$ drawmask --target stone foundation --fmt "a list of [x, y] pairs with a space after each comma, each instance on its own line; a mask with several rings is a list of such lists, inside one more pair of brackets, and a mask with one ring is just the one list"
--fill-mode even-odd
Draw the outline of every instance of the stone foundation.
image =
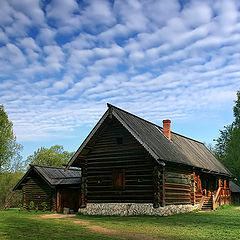
[[122, 216], [141, 215], [154, 215], [167, 216], [179, 213], [183, 213], [190, 212], [196, 209], [198, 209], [198, 205], [171, 205], [163, 207], [155, 208], [153, 208], [153, 204], [146, 204], [124, 203], [88, 203], [86, 208], [81, 208], [79, 209], [79, 213], [86, 215], [118, 215]]

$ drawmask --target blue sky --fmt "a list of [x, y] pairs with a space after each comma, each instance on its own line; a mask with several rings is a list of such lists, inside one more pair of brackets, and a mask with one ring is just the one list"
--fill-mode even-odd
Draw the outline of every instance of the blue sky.
[[172, 130], [192, 138], [209, 143], [218, 136], [219, 129], [233, 121], [232, 110], [237, 91], [240, 87], [240, 1], [213, 1], [141, 0], [128, 0], [106, 1], [102, 0], [80, 1], [70, 0], [64, 1], [0, 0], [0, 103], [4, 105], [9, 117], [13, 121], [16, 138], [24, 147], [23, 154], [24, 158], [40, 147], [61, 144], [69, 151], [75, 151], [107, 108], [108, 102], [162, 126], [162, 119], [172, 119]]

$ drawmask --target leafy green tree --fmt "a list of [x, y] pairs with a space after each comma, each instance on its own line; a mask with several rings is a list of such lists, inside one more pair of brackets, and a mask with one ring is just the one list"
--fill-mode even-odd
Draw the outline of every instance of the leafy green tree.
[[22, 177], [24, 173], [19, 171], [15, 171], [17, 172], [5, 172], [0, 175], [0, 209], [4, 209], [12, 207], [16, 207], [18, 206], [22, 199], [22, 195], [21, 191], [12, 191], [13, 188]]
[[48, 166], [62, 166], [63, 163], [67, 163], [70, 159], [74, 153], [74, 152], [71, 153], [67, 151], [64, 151], [64, 150], [63, 146], [57, 145], [50, 147], [49, 149], [44, 147], [39, 148], [38, 150], [34, 152], [34, 154], [29, 156], [27, 159], [27, 164], [32, 164]]
[[18, 164], [20, 163], [21, 159], [20, 151], [22, 148], [22, 146], [16, 142], [16, 136], [14, 135], [12, 122], [8, 119], [8, 116], [4, 110], [4, 106], [0, 104], [0, 172], [12, 170], [13, 166], [13, 162], [18, 162]]
[[235, 105], [233, 109], [234, 117], [235, 119], [232, 124], [226, 126], [225, 125], [223, 130], [220, 130], [220, 136], [217, 140], [216, 139], [217, 143], [215, 147], [215, 151], [214, 151], [216, 156], [232, 173], [236, 178], [237, 176], [237, 181], [240, 185], [240, 91], [238, 91], [237, 94], [237, 100], [235, 101]]

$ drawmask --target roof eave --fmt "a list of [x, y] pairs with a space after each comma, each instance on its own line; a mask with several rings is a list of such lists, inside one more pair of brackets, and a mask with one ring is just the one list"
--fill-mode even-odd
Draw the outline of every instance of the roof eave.
[[54, 188], [55, 188], [54, 185], [41, 173], [33, 164], [33, 169], [42, 177], [49, 186], [49, 187]]
[[17, 190], [21, 190], [22, 188], [22, 186], [21, 185], [24, 180], [28, 175], [32, 169], [31, 166], [28, 170], [23, 176], [20, 180], [15, 186], [12, 190], [13, 191]]

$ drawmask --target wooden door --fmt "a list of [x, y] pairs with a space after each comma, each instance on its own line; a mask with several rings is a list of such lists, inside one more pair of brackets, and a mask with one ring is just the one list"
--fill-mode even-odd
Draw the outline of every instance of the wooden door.
[[58, 192], [58, 202], [57, 211], [59, 212], [63, 212], [63, 208], [65, 207], [74, 210], [74, 212], [77, 212], [79, 207], [79, 201], [80, 193], [80, 189], [74, 188], [69, 188], [67, 189], [59, 189]]

